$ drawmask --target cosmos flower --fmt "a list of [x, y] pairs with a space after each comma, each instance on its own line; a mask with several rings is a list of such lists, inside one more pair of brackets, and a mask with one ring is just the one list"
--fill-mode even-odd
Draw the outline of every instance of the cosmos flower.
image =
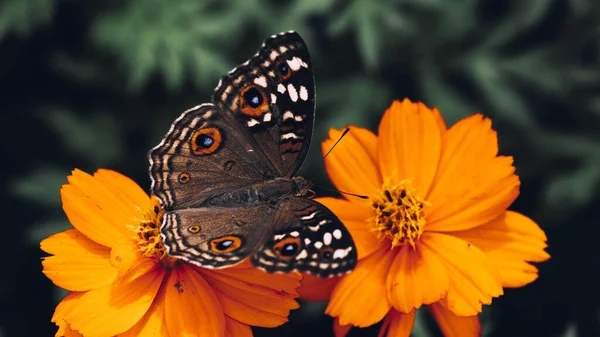
[[59, 327], [56, 336], [208, 336], [253, 336], [250, 326], [273, 327], [286, 322], [289, 310], [299, 307], [296, 300], [300, 276], [296, 274], [272, 275], [256, 269], [246, 263], [230, 268], [218, 270], [203, 269], [166, 256], [158, 230], [163, 212], [157, 199], [151, 198], [132, 180], [114, 171], [100, 170], [92, 176], [76, 169], [61, 190], [64, 211], [74, 228], [51, 236], [41, 242], [41, 249], [52, 255], [43, 259], [43, 272], [58, 286], [71, 291], [57, 306], [52, 321]]
[[[351, 326], [366, 327], [383, 320], [381, 333], [390, 336], [410, 336], [415, 316], [415, 309], [426, 306], [446, 336], [479, 336], [480, 326], [477, 316], [483, 306], [503, 294], [503, 287], [522, 287], [538, 278], [537, 269], [528, 262], [539, 262], [550, 258], [546, 251], [546, 236], [536, 223], [524, 215], [507, 209], [519, 194], [519, 178], [514, 174], [513, 157], [498, 156], [497, 134], [491, 127], [491, 121], [479, 114], [467, 117], [448, 129], [438, 110], [405, 100], [394, 102], [382, 118], [377, 135], [365, 129], [352, 126], [350, 132], [325, 159], [326, 170], [338, 190], [368, 195], [368, 200], [346, 195], [344, 199], [322, 198], [318, 200], [331, 209], [349, 229], [357, 247], [359, 261], [354, 271], [338, 280], [321, 281], [308, 277], [300, 291], [302, 297], [311, 300], [330, 300], [326, 313], [337, 318], [336, 335], [344, 335]], [[341, 135], [341, 130], [330, 130], [329, 137], [321, 146], [325, 152]]]

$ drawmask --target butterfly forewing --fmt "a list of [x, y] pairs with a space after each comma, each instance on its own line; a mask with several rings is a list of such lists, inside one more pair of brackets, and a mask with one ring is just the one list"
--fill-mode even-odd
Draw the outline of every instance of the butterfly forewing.
[[248, 130], [248, 136], [256, 141], [260, 149], [276, 168], [280, 176], [291, 177], [299, 168], [308, 152], [313, 129], [315, 106], [315, 89], [310, 56], [303, 40], [297, 33], [290, 32], [266, 39], [261, 48], [248, 62], [234, 69], [227, 75], [222, 78], [213, 95], [213, 100], [218, 108], [225, 113], [226, 118], [241, 121]]
[[220, 117], [212, 104], [203, 104], [185, 112], [173, 124], [169, 132], [160, 144], [149, 152], [150, 166], [149, 173], [152, 181], [151, 192], [159, 198], [166, 209], [200, 206], [206, 199], [217, 194], [246, 186], [262, 179], [268, 174], [275, 175], [275, 169], [260, 151], [252, 151], [256, 146], [253, 141], [246, 141], [239, 135], [242, 131], [237, 123], [233, 123]]

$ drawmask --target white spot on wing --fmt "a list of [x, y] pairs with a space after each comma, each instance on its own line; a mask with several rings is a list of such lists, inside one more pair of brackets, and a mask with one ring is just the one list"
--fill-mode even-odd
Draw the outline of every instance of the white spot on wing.
[[301, 66], [301, 59], [295, 57], [291, 60], [287, 60], [287, 62], [290, 67], [293, 71], [297, 71]]
[[330, 245], [332, 241], [332, 234], [328, 232], [326, 232], [323, 236], [323, 241], [325, 245]]
[[294, 120], [298, 122], [301, 122], [303, 119], [303, 117], [299, 115], [295, 116], [294, 115]]
[[302, 138], [293, 133], [286, 133], [288, 134], [283, 134], [281, 137], [282, 140], [293, 139], [291, 138], [296, 139], [300, 139]]
[[271, 120], [272, 114], [270, 113], [266, 113], [263, 118], [263, 121], [266, 122], [270, 122]]
[[305, 238], [304, 242], [305, 242], [306, 245], [310, 244], [311, 240], [309, 238]]
[[300, 97], [303, 101], [307, 101], [308, 99], [308, 93], [306, 87], [302, 86], [300, 88]]
[[297, 237], [301, 234], [297, 231], [292, 231], [294, 232], [290, 232], [289, 235], [293, 237]]
[[271, 94], [271, 104], [276, 104], [277, 100], [277, 96], [275, 94]]
[[342, 235], [342, 233], [340, 229], [335, 229], [333, 232], [333, 236], [337, 239], [341, 239]]
[[296, 256], [296, 260], [298, 260], [305, 259], [308, 255], [307, 251], [308, 250], [304, 249]]
[[[283, 119], [285, 122], [285, 120], [294, 118], [294, 114], [290, 111], [286, 111], [283, 115]], [[300, 218], [304, 220], [312, 219], [312, 218], [316, 212], [312, 214], [311, 213], [310, 217], [307, 216]]]
[[256, 125], [260, 124], [257, 120], [253, 119], [250, 119], [247, 123], [248, 126], [251, 127], [255, 126]]
[[277, 235], [274, 235], [274, 239], [277, 241], [278, 241], [282, 239], [287, 235], [285, 234], [281, 234]]
[[265, 76], [261, 76], [254, 79], [254, 83], [264, 88], [268, 87], [267, 86], [266, 78]]
[[323, 243], [319, 241], [318, 241], [314, 243], [314, 247], [318, 249], [320, 249], [323, 245]]
[[295, 87], [290, 83], [287, 87], [290, 98], [293, 102], [296, 102], [298, 99], [298, 94]]
[[285, 93], [286, 89], [284, 85], [280, 83], [278, 86], [277, 90], [282, 94]]

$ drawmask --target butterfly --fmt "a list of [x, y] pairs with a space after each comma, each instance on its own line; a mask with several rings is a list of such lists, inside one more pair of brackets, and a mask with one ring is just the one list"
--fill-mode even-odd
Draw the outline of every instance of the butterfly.
[[352, 237], [339, 219], [325, 206], [310, 199], [310, 185], [303, 177], [295, 176], [309, 150], [315, 116], [315, 87], [310, 56], [306, 45], [300, 35], [292, 31], [268, 37], [254, 56], [222, 77], [213, 93], [212, 102], [199, 105], [186, 111], [175, 121], [162, 141], [149, 152], [151, 191], [160, 201], [165, 210], [160, 231], [168, 254], [204, 268], [221, 268], [235, 265], [249, 257], [254, 266], [271, 273], [298, 271], [325, 277], [342, 275], [351, 271], [357, 262], [357, 253]]

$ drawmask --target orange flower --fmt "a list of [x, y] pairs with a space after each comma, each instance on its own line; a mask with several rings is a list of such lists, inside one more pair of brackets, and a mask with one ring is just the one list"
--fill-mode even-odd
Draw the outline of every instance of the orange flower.
[[43, 272], [58, 286], [71, 291], [57, 306], [52, 321], [59, 326], [57, 336], [253, 336], [250, 326], [273, 327], [286, 322], [289, 310], [299, 307], [295, 299], [300, 276], [296, 274], [280, 275], [267, 274], [245, 263], [228, 269], [214, 270], [203, 269], [166, 256], [158, 230], [162, 213], [157, 199], [151, 198], [130, 179], [113, 171], [100, 170], [92, 176], [76, 169], [61, 190], [63, 208], [74, 228], [52, 236], [41, 242], [41, 248], [52, 256], [43, 259]]
[[[383, 320], [382, 334], [387, 331], [388, 336], [410, 336], [415, 316], [415, 310], [425, 304], [446, 336], [479, 336], [480, 327], [477, 315], [485, 304], [490, 304], [493, 298], [503, 294], [503, 287], [518, 287], [528, 284], [537, 278], [537, 269], [527, 262], [539, 262], [550, 258], [545, 251], [546, 236], [536, 223], [525, 216], [507, 209], [519, 194], [519, 179], [514, 173], [511, 157], [498, 156], [497, 137], [490, 120], [478, 114], [465, 118], [448, 130], [438, 110], [405, 100], [393, 103], [382, 118], [378, 136], [365, 129], [354, 127], [325, 160], [326, 168], [334, 184], [340, 190], [369, 195], [369, 201], [350, 196], [343, 199], [323, 198], [319, 200], [333, 211], [349, 229], [357, 246], [359, 261], [353, 273], [341, 278], [337, 284], [323, 284], [310, 277], [299, 291], [304, 298], [315, 300], [331, 299], [325, 312], [337, 318], [336, 335], [345, 335], [348, 325], [366, 327]], [[341, 131], [331, 130], [329, 139], [323, 142], [322, 149], [327, 151], [341, 135]]]

